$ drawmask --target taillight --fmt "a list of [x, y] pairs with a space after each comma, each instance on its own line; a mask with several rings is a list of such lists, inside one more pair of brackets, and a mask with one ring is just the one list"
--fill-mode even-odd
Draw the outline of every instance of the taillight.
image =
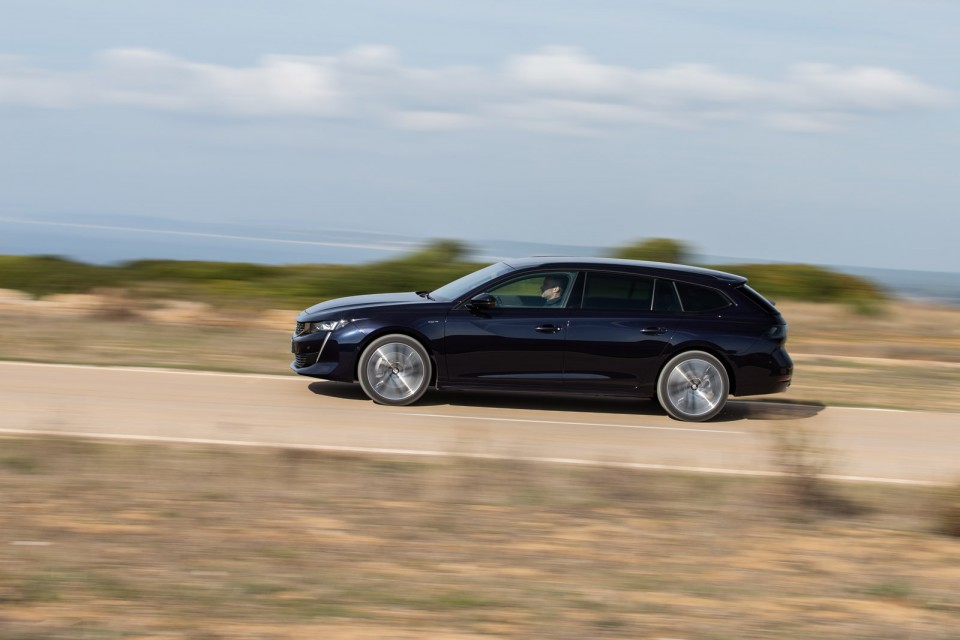
[[788, 333], [788, 324], [778, 324], [772, 326], [765, 332], [764, 337], [771, 340], [780, 342], [782, 343], [786, 341]]

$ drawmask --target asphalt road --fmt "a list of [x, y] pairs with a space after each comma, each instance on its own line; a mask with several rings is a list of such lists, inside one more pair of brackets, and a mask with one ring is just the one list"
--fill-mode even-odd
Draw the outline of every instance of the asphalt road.
[[[682, 423], [670, 419], [651, 401], [579, 398], [492, 393], [429, 392], [420, 403], [407, 407], [380, 407], [366, 399], [358, 385], [347, 385], [282, 375], [275, 376], [0, 362], [0, 434], [40, 433], [71, 434], [87, 437], [155, 441], [219, 443], [240, 446], [282, 446], [419, 456], [466, 456], [544, 460], [573, 464], [602, 464], [719, 473], [764, 475], [778, 473], [772, 455], [778, 435], [803, 433], [829, 464], [827, 474], [841, 480], [900, 483], [951, 483], [960, 481], [960, 415], [798, 405], [766, 401], [731, 401], [722, 415], [709, 423]], [[775, 398], [789, 400], [789, 393]]]

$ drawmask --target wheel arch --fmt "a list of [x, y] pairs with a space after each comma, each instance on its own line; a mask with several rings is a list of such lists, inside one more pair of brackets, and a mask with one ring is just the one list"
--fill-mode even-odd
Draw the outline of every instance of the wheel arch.
[[728, 377], [729, 385], [729, 395], [736, 396], [737, 382], [734, 368], [728, 357], [724, 354], [722, 350], [711, 344], [707, 343], [688, 342], [680, 345], [664, 354], [663, 359], [658, 368], [655, 380], [659, 380], [664, 369], [671, 360], [677, 356], [687, 352], [698, 351], [704, 352], [714, 357], [723, 365]]
[[437, 368], [436, 353], [429, 339], [421, 333], [408, 327], [398, 326], [380, 327], [366, 335], [363, 340], [358, 343], [353, 368], [353, 377], [355, 382], [359, 381], [359, 369], [363, 353], [373, 341], [388, 335], [401, 335], [417, 341], [426, 351], [431, 361], [431, 377], [429, 385], [435, 387], [437, 383]]

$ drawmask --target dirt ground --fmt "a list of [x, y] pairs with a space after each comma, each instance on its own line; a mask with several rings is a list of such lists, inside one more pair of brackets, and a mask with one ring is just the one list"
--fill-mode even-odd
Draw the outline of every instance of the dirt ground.
[[100, 639], [266, 639], [301, 640], [543, 638], [747, 639], [751, 638], [956, 639], [960, 628], [960, 539], [937, 533], [949, 509], [948, 495], [934, 490], [821, 485], [811, 478], [779, 481], [643, 473], [619, 470], [459, 460], [440, 462], [326, 455], [286, 450], [238, 450], [0, 438], [0, 637], [9, 640]]

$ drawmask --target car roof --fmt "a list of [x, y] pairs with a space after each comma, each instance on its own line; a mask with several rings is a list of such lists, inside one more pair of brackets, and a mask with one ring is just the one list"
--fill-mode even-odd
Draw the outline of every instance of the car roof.
[[633, 271], [639, 273], [660, 275], [668, 277], [698, 276], [705, 279], [714, 279], [734, 283], [743, 283], [748, 280], [741, 276], [721, 271], [693, 266], [669, 263], [608, 258], [553, 256], [536, 256], [532, 257], [502, 260], [505, 264], [516, 269], [541, 268], [576, 269], [604, 268], [622, 271]]

